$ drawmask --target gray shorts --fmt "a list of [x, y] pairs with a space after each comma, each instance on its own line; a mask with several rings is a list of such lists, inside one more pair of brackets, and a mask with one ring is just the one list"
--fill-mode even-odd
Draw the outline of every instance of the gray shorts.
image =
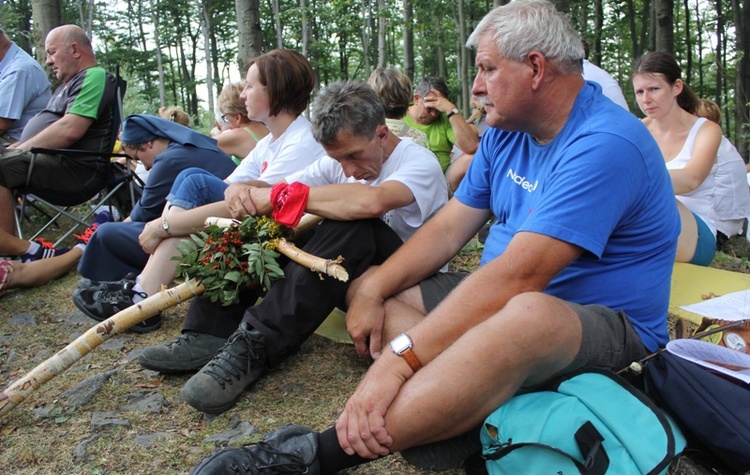
[[[586, 367], [601, 367], [618, 370], [646, 356], [648, 352], [624, 311], [616, 311], [600, 305], [583, 305], [567, 302], [579, 317], [582, 325], [582, 341], [578, 353], [573, 362], [559, 374], [565, 374]], [[450, 272], [437, 274], [419, 283], [425, 308], [430, 313], [469, 273]]]

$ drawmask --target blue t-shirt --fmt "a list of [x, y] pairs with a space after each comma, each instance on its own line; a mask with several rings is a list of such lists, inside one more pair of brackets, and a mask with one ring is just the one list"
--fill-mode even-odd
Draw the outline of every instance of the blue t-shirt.
[[45, 107], [50, 98], [50, 84], [46, 74], [38, 62], [12, 42], [0, 64], [0, 117], [15, 121], [4, 133], [16, 141], [20, 139], [21, 133], [28, 121]]
[[498, 221], [491, 227], [480, 264], [485, 264], [501, 254], [518, 231], [526, 231], [545, 235], [582, 247], [583, 254], [555, 277], [544, 292], [578, 304], [600, 304], [616, 310], [624, 310], [649, 351], [668, 342], [666, 322], [672, 271], [680, 225], [671, 183], [658, 146], [646, 128], [637, 118], [604, 97], [598, 84], [587, 82], [580, 92], [565, 126], [550, 143], [541, 146], [528, 134], [488, 129], [483, 136], [477, 153], [455, 196], [460, 202], [475, 208], [492, 210]]

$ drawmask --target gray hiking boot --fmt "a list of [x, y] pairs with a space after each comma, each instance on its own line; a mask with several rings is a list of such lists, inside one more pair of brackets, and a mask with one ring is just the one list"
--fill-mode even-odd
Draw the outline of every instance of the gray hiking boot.
[[320, 467], [317, 457], [319, 441], [319, 434], [306, 427], [294, 425], [286, 425], [266, 435], [259, 443], [236, 448], [221, 449], [209, 455], [191, 471], [191, 475], [210, 475], [241, 474], [252, 475], [277, 474], [281, 473], [290, 474], [320, 475]]
[[244, 390], [259, 379], [266, 371], [267, 356], [263, 336], [260, 332], [253, 330], [247, 323], [243, 322], [235, 333], [230, 336], [227, 342], [218, 354], [185, 384], [181, 393], [186, 402], [201, 412], [212, 414], [220, 414], [233, 407]]
[[164, 373], [186, 372], [199, 370], [215, 356], [226, 342], [226, 338], [190, 331], [185, 331], [180, 336], [161, 345], [145, 347], [139, 357], [139, 363], [146, 368]]

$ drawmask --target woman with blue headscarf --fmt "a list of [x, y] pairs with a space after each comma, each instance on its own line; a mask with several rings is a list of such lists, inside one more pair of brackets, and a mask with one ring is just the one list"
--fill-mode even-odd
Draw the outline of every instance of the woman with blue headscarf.
[[[84, 283], [89, 280], [100, 281], [116, 281], [131, 273], [138, 273], [145, 266], [149, 256], [140, 246], [139, 237], [146, 223], [159, 218], [165, 206], [167, 196], [177, 175], [189, 168], [198, 168], [223, 180], [236, 168], [231, 158], [217, 147], [216, 140], [181, 125], [156, 116], [136, 114], [130, 116], [123, 122], [121, 136], [123, 150], [135, 160], [140, 161], [150, 171], [141, 197], [129, 216], [124, 222], [103, 224], [92, 234], [78, 269], [85, 278]], [[134, 327], [135, 331], [150, 331], [159, 326], [155, 317]], [[74, 303], [83, 310], [83, 306], [74, 297]]]

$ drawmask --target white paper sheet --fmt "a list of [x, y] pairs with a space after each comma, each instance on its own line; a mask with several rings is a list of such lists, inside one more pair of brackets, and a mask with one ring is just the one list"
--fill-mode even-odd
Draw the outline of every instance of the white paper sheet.
[[736, 321], [750, 318], [750, 290], [744, 290], [705, 300], [698, 303], [679, 307], [681, 309], [704, 316], [726, 320]]
[[[740, 380], [750, 385], [750, 355], [705, 341], [689, 339], [677, 339], [669, 342], [666, 346], [667, 351], [695, 363], [728, 375]], [[739, 368], [737, 369], [731, 369], [721, 365], [724, 364]]]

